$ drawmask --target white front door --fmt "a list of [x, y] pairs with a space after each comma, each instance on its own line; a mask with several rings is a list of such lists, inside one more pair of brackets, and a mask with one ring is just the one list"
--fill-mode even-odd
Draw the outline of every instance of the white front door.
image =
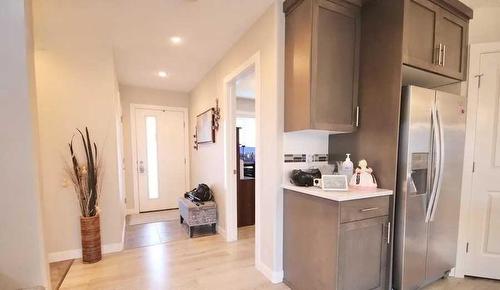
[[178, 109], [145, 109], [137, 108], [135, 111], [136, 133], [137, 163], [137, 174], [139, 198], [139, 212], [177, 208], [177, 198], [183, 196], [186, 190], [187, 181], [186, 166], [186, 154], [185, 111]]
[[465, 273], [467, 275], [496, 279], [500, 279], [500, 52], [482, 54], [480, 60], [481, 83], [479, 90], [474, 156], [475, 170], [473, 174], [470, 206], [468, 216], [469, 223], [468, 228], [468, 253], [466, 254]]

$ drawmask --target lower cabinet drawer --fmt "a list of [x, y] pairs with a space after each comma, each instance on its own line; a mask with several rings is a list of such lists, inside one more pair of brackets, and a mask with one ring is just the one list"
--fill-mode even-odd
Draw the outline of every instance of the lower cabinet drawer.
[[389, 196], [382, 196], [384, 197], [379, 197], [364, 199], [348, 201], [340, 203], [340, 209], [341, 223], [345, 223], [355, 221], [376, 217], [388, 215], [389, 211]]

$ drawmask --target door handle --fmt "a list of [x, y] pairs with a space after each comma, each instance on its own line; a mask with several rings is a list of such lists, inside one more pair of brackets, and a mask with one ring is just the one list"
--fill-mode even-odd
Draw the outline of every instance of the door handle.
[[433, 105], [432, 110], [432, 128], [434, 135], [433, 150], [435, 153], [436, 158], [435, 159], [435, 171], [433, 183], [432, 185], [430, 199], [427, 208], [425, 222], [427, 223], [430, 221], [432, 212], [434, 207], [434, 202], [436, 198], [436, 194], [438, 186], [439, 173], [440, 167], [441, 157], [440, 139], [438, 126], [437, 110], [436, 105]]
[[442, 182], [442, 178], [444, 167], [444, 162], [443, 162], [445, 154], [444, 145], [444, 135], [443, 128], [441, 122], [441, 118], [439, 114], [439, 110], [438, 112], [436, 108], [437, 123], [439, 132], [439, 148], [440, 152], [439, 157], [438, 181], [436, 191], [436, 195], [434, 199], [434, 202], [430, 218], [431, 223], [434, 219], [437, 209], [438, 203], [440, 198]]
[[445, 66], [446, 56], [446, 45], [443, 45], [443, 51], [442, 62], [442, 66]]
[[356, 119], [355, 126], [358, 127], [359, 127], [359, 115], [360, 111], [359, 110], [359, 106], [357, 106], [356, 109]]
[[441, 43], [440, 45], [435, 47], [435, 53], [434, 60], [434, 64], [439, 65], [440, 65], [440, 61], [441, 49]]
[[368, 212], [372, 211], [379, 210], [379, 207], [374, 207], [370, 208], [365, 208], [360, 210], [360, 212]]
[[442, 53], [443, 45], [440, 43], [438, 47], [436, 48], [437, 52], [437, 65], [441, 66], [442, 60]]
[[145, 172], [144, 162], [142, 161], [139, 162], [138, 172], [142, 174]]
[[388, 222], [387, 227], [387, 244], [390, 244], [391, 240], [390, 241], [391, 235], [391, 222]]

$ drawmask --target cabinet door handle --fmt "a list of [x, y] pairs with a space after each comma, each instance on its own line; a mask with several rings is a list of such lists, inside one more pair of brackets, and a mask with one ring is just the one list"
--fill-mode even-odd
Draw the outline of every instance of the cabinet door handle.
[[372, 211], [379, 210], [379, 207], [374, 207], [370, 208], [365, 208], [360, 210], [360, 212], [368, 212]]
[[436, 46], [435, 49], [435, 53], [433, 63], [437, 65], [440, 65], [440, 63], [441, 45], [440, 46]]
[[388, 222], [387, 227], [387, 244], [390, 244], [391, 230], [391, 222]]
[[443, 53], [442, 62], [442, 66], [445, 66], [446, 56], [446, 45], [443, 45]]
[[356, 109], [356, 127], [359, 127], [359, 106], [357, 106]]
[[442, 55], [443, 50], [443, 46], [440, 42], [439, 46], [438, 57], [438, 65], [441, 66], [442, 64], [442, 59], [443, 53]]

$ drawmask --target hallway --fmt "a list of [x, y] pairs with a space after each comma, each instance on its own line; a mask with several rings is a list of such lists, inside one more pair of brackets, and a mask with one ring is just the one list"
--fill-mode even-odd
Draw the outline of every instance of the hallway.
[[[156, 212], [144, 213], [127, 216], [127, 223], [125, 233], [125, 238], [124, 249], [130, 249], [161, 244], [169, 242], [185, 240], [189, 238], [188, 232], [186, 224], [180, 224], [179, 219], [179, 210], [167, 210]], [[210, 226], [199, 226], [194, 230], [193, 237], [199, 237], [207, 235], [212, 235], [212, 230]]]

